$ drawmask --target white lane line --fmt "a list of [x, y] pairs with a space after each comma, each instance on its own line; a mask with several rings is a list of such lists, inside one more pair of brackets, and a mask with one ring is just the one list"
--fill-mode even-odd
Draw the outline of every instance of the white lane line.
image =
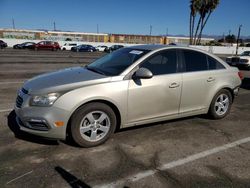
[[186, 157], [169, 163], [164, 164], [156, 169], [154, 170], [148, 170], [140, 172], [131, 176], [126, 177], [117, 181], [101, 185], [98, 185], [94, 186], [95, 188], [103, 187], [107, 188], [106, 187], [110, 188], [111, 187], [118, 187], [122, 185], [127, 182], [134, 182], [147, 177], [151, 176], [155, 174], [161, 170], [165, 170], [177, 167], [192, 162], [196, 160], [201, 159], [214, 154], [218, 153], [245, 143], [250, 142], [250, 137], [246, 137], [248, 138], [241, 139], [234, 142], [230, 143], [208, 150], [192, 155]]
[[6, 185], [21, 178], [27, 175], [32, 173], [33, 171], [34, 170], [30, 171], [26, 173], [11, 180], [6, 183]]
[[9, 112], [13, 110], [14, 109], [2, 109], [1, 111], [0, 109], [0, 113]]
[[20, 84], [24, 83], [24, 81], [20, 82], [22, 81], [15, 81], [17, 82], [13, 81], [9, 81], [11, 82], [5, 81], [7, 82], [0, 82], [0, 85], [9, 84]]

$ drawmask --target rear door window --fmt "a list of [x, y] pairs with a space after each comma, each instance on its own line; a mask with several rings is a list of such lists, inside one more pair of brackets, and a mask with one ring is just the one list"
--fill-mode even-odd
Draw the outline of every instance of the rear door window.
[[183, 54], [184, 64], [184, 70], [187, 72], [204, 71], [208, 70], [208, 67], [206, 54], [203, 54], [203, 53], [191, 50], [182, 50]]

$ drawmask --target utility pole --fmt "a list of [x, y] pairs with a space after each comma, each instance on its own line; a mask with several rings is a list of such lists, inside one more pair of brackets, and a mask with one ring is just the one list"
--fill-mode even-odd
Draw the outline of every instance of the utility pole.
[[152, 33], [152, 25], [150, 25], [150, 37]]
[[14, 30], [15, 28], [15, 22], [13, 18], [12, 19], [12, 26]]
[[55, 20], [53, 23], [54, 27], [54, 31], [56, 31], [56, 25]]
[[241, 29], [242, 25], [240, 25], [238, 31], [237, 41], [236, 52], [236, 57], [238, 54], [239, 41]]
[[99, 33], [99, 25], [97, 23], [97, 33]]
[[168, 35], [168, 28], [166, 28], [166, 38]]

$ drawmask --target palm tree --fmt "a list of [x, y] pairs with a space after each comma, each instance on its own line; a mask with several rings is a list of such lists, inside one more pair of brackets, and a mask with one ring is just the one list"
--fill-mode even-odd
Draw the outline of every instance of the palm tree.
[[199, 34], [197, 41], [197, 45], [198, 44], [200, 43], [203, 30], [212, 12], [215, 10], [219, 3], [219, 0], [206, 0], [206, 2], [204, 6], [203, 11], [204, 12], [200, 13], [201, 17], [201, 26]]
[[[202, 32], [211, 14], [219, 4], [219, 0], [191, 0], [190, 3], [190, 44], [194, 44], [195, 45], [200, 43]], [[196, 29], [194, 34], [195, 18], [198, 12], [199, 14], [199, 19], [196, 25]], [[198, 34], [199, 32], [199, 36]]]
[[200, 8], [201, 0], [191, 0], [190, 3], [190, 21], [189, 25], [190, 25], [189, 31], [190, 35], [190, 45], [194, 44], [193, 43], [194, 28], [195, 20], [197, 13], [198, 12]]

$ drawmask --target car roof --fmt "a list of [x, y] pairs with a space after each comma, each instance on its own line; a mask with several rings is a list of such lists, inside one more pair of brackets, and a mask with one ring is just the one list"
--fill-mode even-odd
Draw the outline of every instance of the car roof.
[[148, 50], [155, 50], [163, 48], [168, 47], [167, 45], [137, 45], [135, 46], [131, 46], [129, 47], [135, 49]]

